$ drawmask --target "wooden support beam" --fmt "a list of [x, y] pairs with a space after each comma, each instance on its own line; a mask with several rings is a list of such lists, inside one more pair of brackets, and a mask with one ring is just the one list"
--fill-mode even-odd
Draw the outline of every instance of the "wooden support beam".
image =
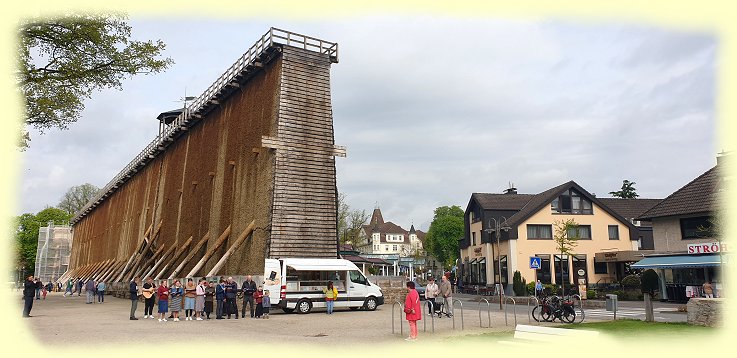
[[151, 224], [144, 234], [144, 240], [138, 243], [138, 244], [132, 255], [130, 257], [124, 267], [119, 274], [115, 280], [115, 282], [119, 282], [123, 279], [123, 275], [127, 272], [129, 268], [137, 254], [140, 250], [142, 245], [144, 245], [147, 241], [146, 237], [150, 232], [153, 227], [153, 224]]
[[102, 272], [99, 276], [98, 279], [102, 280], [104, 281], [113, 269], [120, 264], [120, 262], [115, 260], [112, 260], [110, 265], [107, 266]]
[[139, 269], [139, 265], [141, 264], [149, 249], [155, 245], [155, 242], [159, 236], [160, 231], [163, 221], [162, 219], [157, 225], [152, 236], [152, 239], [147, 241], [143, 248], [141, 249], [139, 254], [133, 265], [131, 265], [126, 281], [132, 280]]
[[197, 273], [215, 252], [226, 240], [230, 234], [231, 230], [231, 226], [229, 225], [213, 245], [200, 260], [189, 273], [186, 277], [194, 277]]
[[190, 236], [186, 242], [180, 247], [177, 250], [171, 258], [167, 260], [165, 264], [162, 268], [160, 272], [153, 278], [157, 280], [163, 277], [169, 267], [181, 257], [181, 255], [185, 253], [191, 242], [194, 236]]
[[153, 267], [152, 267], [142, 275], [142, 278], [148, 277], [153, 274], [153, 273], [159, 266], [162, 262], [168, 258], [171, 253], [173, 253], [177, 246], [178, 245], [171, 245], [171, 247], [154, 263]]
[[164, 246], [162, 245], [150, 258], [141, 265], [140, 266], [135, 272], [133, 276], [134, 277], [139, 277], [143, 272], [144, 274], [161, 254], [164, 250]]
[[225, 263], [231, 254], [244, 242], [247, 237], [250, 237], [254, 230], [255, 226], [255, 220], [251, 222], [221, 258], [213, 267], [208, 274], [204, 277], [211, 277], [215, 275]]
[[113, 263], [114, 265], [114, 260], [110, 259], [105, 261], [105, 264], [98, 269], [93, 276], [93, 279], [98, 280], [108, 269]]
[[94, 279], [99, 275], [100, 271], [110, 263], [110, 261], [109, 259], [101, 262], [90, 272], [89, 277], [89, 278]]
[[113, 279], [117, 273], [118, 271], [122, 269], [125, 263], [125, 261], [118, 261], [113, 267], [102, 279], [106, 282]]
[[189, 261], [200, 249], [204, 244], [206, 244], [209, 239], [209, 230], [205, 235], [195, 247], [175, 269], [172, 273], [168, 278], [173, 280], [176, 276], [183, 268]]

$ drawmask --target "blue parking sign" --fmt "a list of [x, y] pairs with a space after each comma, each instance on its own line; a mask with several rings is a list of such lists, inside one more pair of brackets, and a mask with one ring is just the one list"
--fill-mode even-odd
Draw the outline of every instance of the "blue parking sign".
[[540, 269], [541, 267], [541, 258], [539, 257], [530, 257], [530, 268], [533, 269]]

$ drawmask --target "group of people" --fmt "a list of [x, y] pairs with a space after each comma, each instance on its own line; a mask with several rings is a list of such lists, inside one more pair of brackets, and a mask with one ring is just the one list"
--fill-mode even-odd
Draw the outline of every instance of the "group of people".
[[[231, 276], [218, 282], [201, 279], [196, 285], [191, 277], [183, 286], [181, 281], [175, 279], [169, 288], [167, 280], [160, 280], [158, 287], [150, 276], [143, 285], [139, 288], [139, 278], [135, 278], [130, 284], [129, 292], [132, 301], [130, 315], [130, 320], [139, 320], [135, 316], [139, 296], [144, 296], [144, 318], [154, 319], [153, 308], [156, 300], [158, 300], [157, 318], [159, 322], [166, 322], [168, 317], [180, 322], [179, 315], [183, 309], [185, 313], [184, 320], [209, 320], [214, 307], [216, 319], [229, 319], [233, 316], [238, 319], [237, 295], [239, 291], [237, 284]], [[271, 303], [268, 290], [264, 291], [262, 286], [257, 286], [251, 276], [247, 276], [240, 289], [243, 295], [241, 318], [245, 318], [246, 306], [250, 306], [250, 317], [268, 319]]]

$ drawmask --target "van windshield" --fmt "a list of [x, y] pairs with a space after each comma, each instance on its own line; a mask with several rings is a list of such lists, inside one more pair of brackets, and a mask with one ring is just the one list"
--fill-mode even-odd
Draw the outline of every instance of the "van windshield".
[[368, 285], [369, 285], [367, 279], [359, 272], [361, 271], [354, 270], [353, 271], [349, 271], [349, 278], [351, 282], [359, 284]]

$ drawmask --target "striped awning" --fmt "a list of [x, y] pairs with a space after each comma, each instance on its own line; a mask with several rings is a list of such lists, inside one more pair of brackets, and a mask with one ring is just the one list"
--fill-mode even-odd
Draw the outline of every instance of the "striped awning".
[[722, 261], [727, 262], [726, 255], [721, 259], [719, 255], [679, 255], [677, 256], [659, 256], [647, 257], [632, 265], [631, 268], [642, 269], [658, 268], [662, 269], [667, 268], [683, 268], [706, 267], [720, 266]]

